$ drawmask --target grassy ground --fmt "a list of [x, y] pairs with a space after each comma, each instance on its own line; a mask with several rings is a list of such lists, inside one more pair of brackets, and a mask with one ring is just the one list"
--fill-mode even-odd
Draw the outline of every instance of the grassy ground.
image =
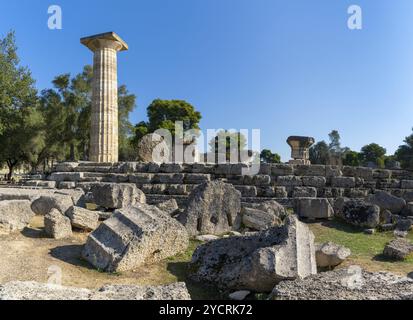
[[[342, 222], [336, 220], [327, 222], [309, 224], [310, 229], [314, 232], [316, 238], [316, 242], [321, 243], [331, 241], [345, 246], [352, 250], [352, 256], [342, 265], [345, 266], [356, 264], [370, 271], [388, 271], [399, 274], [405, 275], [413, 272], [413, 255], [409, 257], [406, 261], [389, 261], [382, 256], [383, 249], [388, 242], [394, 239], [393, 232], [376, 233], [373, 235], [364, 234], [362, 229], [356, 228]], [[411, 231], [407, 239], [413, 242], [413, 234]]]

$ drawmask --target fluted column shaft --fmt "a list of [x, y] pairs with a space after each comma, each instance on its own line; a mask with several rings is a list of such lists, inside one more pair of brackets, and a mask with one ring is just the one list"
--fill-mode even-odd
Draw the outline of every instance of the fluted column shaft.
[[120, 44], [115, 41], [107, 40], [98, 40], [95, 44], [94, 59], [93, 68], [94, 72], [93, 81], [93, 89], [91, 123], [90, 152], [90, 160], [94, 162], [118, 162], [118, 94], [117, 71], [117, 52], [120, 48]]

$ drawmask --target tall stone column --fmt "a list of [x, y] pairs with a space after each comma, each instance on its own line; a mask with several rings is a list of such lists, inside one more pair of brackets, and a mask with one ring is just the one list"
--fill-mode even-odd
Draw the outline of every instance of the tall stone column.
[[94, 52], [93, 69], [93, 87], [92, 100], [91, 123], [89, 160], [93, 162], [104, 163], [113, 163], [118, 161], [118, 93], [117, 70], [117, 52], [128, 50], [128, 46], [116, 33], [110, 32], [82, 38], [80, 42]]

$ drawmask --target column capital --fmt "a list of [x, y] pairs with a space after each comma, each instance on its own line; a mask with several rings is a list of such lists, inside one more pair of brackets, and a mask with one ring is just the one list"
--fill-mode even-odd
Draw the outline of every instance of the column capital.
[[100, 49], [107, 48], [111, 48], [117, 51], [124, 51], [128, 50], [128, 46], [125, 41], [120, 38], [116, 33], [112, 32], [105, 33], [94, 35], [86, 37], [80, 39], [80, 42], [94, 52]]

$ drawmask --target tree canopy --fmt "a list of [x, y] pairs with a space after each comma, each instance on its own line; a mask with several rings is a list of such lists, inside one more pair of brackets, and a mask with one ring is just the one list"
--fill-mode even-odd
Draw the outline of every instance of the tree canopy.
[[199, 123], [202, 117], [200, 113], [192, 105], [185, 101], [181, 100], [166, 100], [156, 99], [147, 107], [148, 122], [141, 122], [136, 125], [134, 129], [135, 136], [133, 144], [137, 145], [140, 139], [147, 134], [152, 133], [159, 129], [165, 129], [170, 131], [173, 137], [179, 134], [183, 134], [180, 132], [175, 132], [175, 122], [180, 121], [183, 125], [182, 130], [185, 131], [193, 129], [195, 130], [199, 130]]
[[386, 154], [386, 149], [382, 147], [376, 143], [372, 143], [367, 145], [362, 148], [360, 154], [360, 158], [363, 164], [366, 165], [369, 163], [373, 163], [380, 167], [384, 167], [385, 156]]
[[44, 144], [45, 138], [43, 129], [43, 121], [42, 116], [38, 109], [38, 105], [37, 92], [34, 85], [34, 81], [28, 68], [20, 66], [14, 32], [9, 32], [5, 38], [0, 40], [0, 147], [0, 162], [8, 164], [9, 170], [8, 178], [11, 179], [14, 167], [24, 162], [36, 163], [39, 151]]
[[413, 132], [411, 135], [405, 138], [404, 143], [406, 144], [400, 145], [398, 149], [395, 154], [395, 159], [401, 163], [402, 168], [413, 170]]
[[260, 158], [262, 163], [281, 163], [281, 157], [280, 155], [276, 153], [272, 153], [271, 150], [267, 149], [265, 149], [261, 151]]

